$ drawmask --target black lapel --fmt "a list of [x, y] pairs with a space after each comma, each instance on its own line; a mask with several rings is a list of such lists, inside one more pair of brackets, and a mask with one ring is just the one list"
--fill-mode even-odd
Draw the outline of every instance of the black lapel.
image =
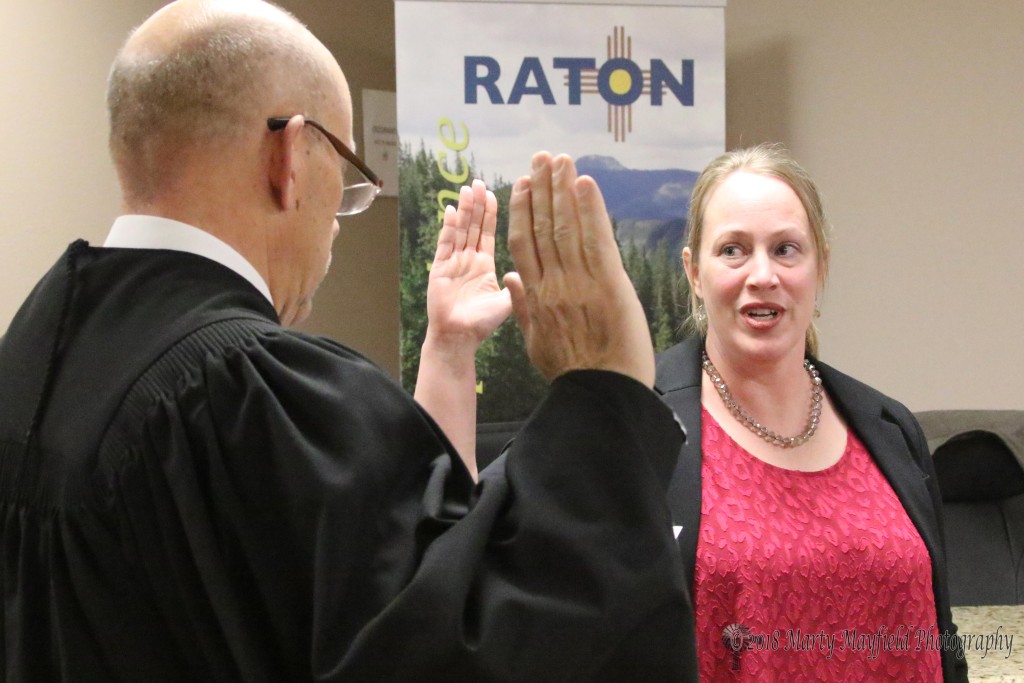
[[897, 495], [933, 558], [942, 546], [937, 536], [938, 524], [936, 514], [927, 486], [927, 475], [916, 463], [909, 436], [905, 431], [910, 425], [901, 425], [901, 421], [887, 406], [891, 400], [857, 381], [815, 360], [829, 396], [849, 427], [864, 444]]
[[674, 526], [682, 526], [678, 539], [685, 572], [686, 586], [692, 586], [694, 575], [701, 506], [701, 446], [702, 436], [701, 413], [701, 375], [700, 352], [704, 345], [701, 337], [692, 337], [658, 355], [656, 387], [662, 393], [664, 402], [672, 408], [684, 426], [688, 438], [681, 449], [668, 491], [668, 500]]

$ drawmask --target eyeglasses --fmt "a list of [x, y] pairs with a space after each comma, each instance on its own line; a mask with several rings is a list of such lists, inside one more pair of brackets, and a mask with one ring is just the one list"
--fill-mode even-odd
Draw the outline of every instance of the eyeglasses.
[[[383, 182], [351, 149], [319, 123], [306, 117], [305, 123], [315, 128], [323, 134], [341, 157], [353, 165], [364, 177], [368, 182], [360, 182], [352, 184], [345, 183], [341, 204], [336, 214], [338, 217], [356, 214], [361, 212], [368, 208], [382, 189]], [[267, 119], [268, 128], [272, 131], [284, 129], [291, 117], [272, 117]]]

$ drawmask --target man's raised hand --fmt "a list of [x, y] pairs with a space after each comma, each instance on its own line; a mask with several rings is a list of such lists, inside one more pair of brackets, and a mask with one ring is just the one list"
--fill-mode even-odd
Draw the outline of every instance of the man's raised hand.
[[600, 190], [591, 177], [578, 177], [572, 159], [563, 154], [553, 158], [545, 151], [533, 156], [531, 175], [518, 178], [512, 190], [509, 211], [509, 247], [518, 272], [505, 275], [505, 283], [512, 296], [513, 309], [521, 327], [531, 361], [549, 381], [572, 369], [606, 369], [624, 374], [653, 387], [655, 369], [653, 348], [644, 311], [624, 268]]

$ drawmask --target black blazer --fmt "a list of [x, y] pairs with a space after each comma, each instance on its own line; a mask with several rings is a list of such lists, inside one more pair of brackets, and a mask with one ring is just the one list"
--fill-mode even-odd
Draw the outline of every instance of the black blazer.
[[[897, 495], [922, 538], [932, 560], [932, 577], [939, 631], [953, 633], [957, 632], [951, 617], [941, 512], [941, 497], [925, 437], [915, 418], [905, 406], [862, 383], [814, 359], [831, 401], [849, 427], [864, 444]], [[701, 383], [702, 379], [701, 352], [703, 341], [700, 337], [692, 337], [658, 355], [656, 385], [666, 403], [673, 408], [688, 432], [688, 438], [682, 447], [668, 495], [674, 525], [682, 527], [678, 537], [687, 585], [693, 584], [701, 506]], [[943, 673], [945, 681], [967, 681], [967, 663], [949, 650], [942, 650]]]

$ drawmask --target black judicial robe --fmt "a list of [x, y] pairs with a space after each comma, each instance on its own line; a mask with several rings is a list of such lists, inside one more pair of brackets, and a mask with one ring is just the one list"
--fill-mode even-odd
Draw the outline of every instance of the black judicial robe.
[[238, 274], [202, 257], [172, 251], [101, 249], [76, 241], [36, 287], [0, 342], [0, 503], [2, 507], [2, 669], [6, 680], [485, 681], [677, 681], [694, 666], [682, 653], [688, 598], [664, 494], [683, 438], [670, 410], [642, 385], [615, 373], [577, 370], [558, 379], [508, 452], [473, 483], [444, 435], [407, 393], [357, 353], [330, 341], [282, 329], [268, 302]]

